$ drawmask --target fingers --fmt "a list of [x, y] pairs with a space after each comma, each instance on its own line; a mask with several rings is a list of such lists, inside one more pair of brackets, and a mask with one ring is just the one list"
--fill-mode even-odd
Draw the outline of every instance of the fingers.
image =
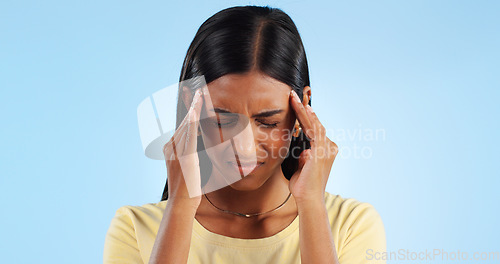
[[199, 123], [199, 118], [201, 111], [202, 104], [202, 100], [200, 100], [201, 96], [201, 91], [197, 90], [194, 95], [192, 104], [188, 112], [188, 117], [189, 121], [186, 133], [185, 149], [186, 154], [190, 154], [196, 152], [197, 148], [197, 134]]
[[176, 130], [173, 135], [168, 142], [164, 145], [163, 149], [163, 153], [166, 160], [177, 160], [179, 155], [183, 153], [184, 148], [184, 144], [182, 143], [184, 139], [186, 134], [185, 132], [187, 129], [186, 122], [183, 121]]
[[291, 94], [291, 101], [292, 107], [294, 110], [296, 114], [298, 120], [303, 130], [308, 138], [312, 140], [309, 141], [314, 141], [314, 127], [311, 121], [308, 113], [307, 113], [305, 108], [301, 102], [297, 94], [292, 89]]
[[168, 151], [171, 155], [165, 156], [168, 159], [177, 159], [182, 156], [195, 152], [196, 152], [197, 148], [197, 133], [199, 122], [199, 118], [203, 101], [200, 100], [201, 94], [200, 90], [197, 90], [194, 96], [190, 107], [186, 115], [181, 123], [168, 143], [164, 147], [164, 155], [166, 155]]
[[305, 108], [309, 118], [314, 128], [315, 134], [314, 132], [315, 138], [315, 140], [324, 140], [326, 136], [326, 130], [315, 113], [310, 105], [307, 105]]
[[185, 119], [186, 119], [185, 140], [180, 144], [184, 144], [184, 149], [181, 155], [179, 155], [179, 162], [188, 192], [190, 198], [202, 195], [201, 194], [201, 182], [199, 165], [198, 154], [196, 153], [197, 149], [197, 132], [199, 124], [199, 118], [202, 106], [201, 91], [198, 89], [193, 97], [192, 102]]

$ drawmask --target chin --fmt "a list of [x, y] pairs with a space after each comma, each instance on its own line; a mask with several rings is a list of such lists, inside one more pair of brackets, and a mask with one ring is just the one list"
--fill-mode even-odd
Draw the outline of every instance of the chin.
[[259, 178], [254, 176], [257, 176], [255, 175], [248, 175], [242, 179], [233, 183], [229, 185], [232, 189], [239, 191], [253, 191], [260, 188], [263, 184], [263, 182], [259, 180]]

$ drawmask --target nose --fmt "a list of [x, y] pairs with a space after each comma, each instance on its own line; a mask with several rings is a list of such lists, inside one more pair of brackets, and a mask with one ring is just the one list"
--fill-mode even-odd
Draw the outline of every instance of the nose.
[[236, 156], [235, 158], [239, 160], [242, 164], [255, 164], [257, 160], [256, 146], [255, 141], [255, 136], [254, 132], [252, 128], [251, 122], [248, 122], [247, 126], [239, 133], [233, 137], [233, 140], [231, 140], [232, 147]]

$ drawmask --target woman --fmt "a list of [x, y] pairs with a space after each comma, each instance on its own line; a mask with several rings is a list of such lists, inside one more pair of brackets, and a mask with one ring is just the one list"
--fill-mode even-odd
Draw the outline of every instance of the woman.
[[212, 16], [202, 24], [188, 50], [180, 77], [181, 83], [202, 76], [207, 84], [180, 85], [177, 109], [177, 131], [164, 148], [168, 175], [162, 201], [141, 206], [125, 206], [117, 210], [106, 237], [103, 263], [374, 263], [385, 263], [379, 256], [385, 249], [385, 236], [383, 224], [377, 212], [371, 205], [324, 192], [338, 147], [326, 136], [325, 129], [311, 107], [311, 92], [306, 56], [300, 36], [292, 20], [282, 10], [266, 7], [246, 6], [225, 9]]

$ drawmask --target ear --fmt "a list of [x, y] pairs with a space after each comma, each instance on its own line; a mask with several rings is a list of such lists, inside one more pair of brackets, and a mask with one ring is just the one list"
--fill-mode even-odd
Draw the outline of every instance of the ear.
[[309, 86], [305, 86], [303, 90], [303, 94], [302, 103], [304, 106], [308, 105], [311, 98], [311, 87]]

